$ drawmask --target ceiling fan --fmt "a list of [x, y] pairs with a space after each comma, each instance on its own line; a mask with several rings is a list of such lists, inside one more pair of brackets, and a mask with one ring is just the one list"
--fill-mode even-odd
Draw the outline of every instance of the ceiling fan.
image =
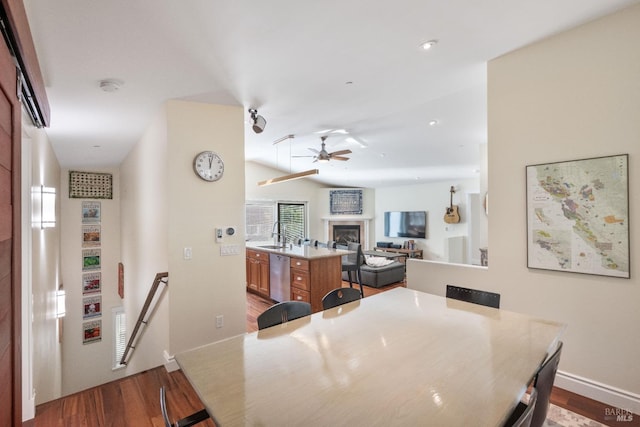
[[336, 151], [331, 153], [327, 152], [325, 146], [325, 141], [328, 135], [323, 135], [325, 136], [321, 136], [321, 150], [319, 151], [313, 148], [307, 148], [316, 154], [312, 156], [291, 156], [294, 157], [314, 157], [314, 162], [327, 162], [331, 160], [335, 160], [346, 161], [350, 159], [342, 155], [353, 153], [350, 149]]

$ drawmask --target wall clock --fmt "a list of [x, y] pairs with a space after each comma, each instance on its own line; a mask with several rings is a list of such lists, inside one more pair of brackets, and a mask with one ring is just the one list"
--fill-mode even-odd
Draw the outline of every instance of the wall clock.
[[224, 169], [224, 164], [219, 155], [212, 151], [203, 151], [195, 156], [193, 165], [196, 175], [202, 179], [209, 182], [216, 181], [223, 177]]

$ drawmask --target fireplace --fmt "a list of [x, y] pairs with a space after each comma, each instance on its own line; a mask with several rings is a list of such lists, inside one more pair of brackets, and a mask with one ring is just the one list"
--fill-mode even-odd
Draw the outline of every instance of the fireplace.
[[367, 217], [351, 217], [349, 218], [333, 216], [328, 218], [323, 218], [324, 224], [324, 235], [327, 240], [333, 240], [340, 245], [346, 245], [350, 242], [357, 242], [361, 244], [363, 249], [367, 249], [368, 245], [369, 225], [371, 218]]
[[333, 225], [333, 235], [332, 240], [334, 240], [337, 245], [347, 245], [351, 242], [360, 243], [361, 239], [360, 234], [360, 225], [357, 224], [353, 225]]

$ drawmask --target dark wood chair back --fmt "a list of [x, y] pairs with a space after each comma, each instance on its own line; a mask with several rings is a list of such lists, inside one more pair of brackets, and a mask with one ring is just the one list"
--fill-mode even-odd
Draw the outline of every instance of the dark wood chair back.
[[361, 292], [354, 288], [338, 288], [331, 291], [324, 296], [322, 300], [323, 308], [325, 310], [354, 301], [361, 299]]
[[308, 303], [300, 301], [286, 301], [275, 304], [262, 313], [257, 317], [258, 329], [260, 330], [302, 317], [307, 316], [311, 314], [311, 305]]

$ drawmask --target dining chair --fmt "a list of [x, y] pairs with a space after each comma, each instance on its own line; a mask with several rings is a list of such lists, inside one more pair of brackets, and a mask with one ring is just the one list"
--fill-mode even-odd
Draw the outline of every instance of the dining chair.
[[361, 293], [357, 289], [351, 288], [337, 288], [327, 293], [322, 299], [323, 310], [325, 310], [354, 301], [361, 299]]
[[560, 341], [555, 351], [542, 365], [534, 378], [533, 386], [537, 389], [538, 393], [537, 403], [533, 415], [531, 423], [531, 427], [540, 427], [544, 424], [547, 414], [551, 394], [557, 371], [559, 364], [563, 343]]
[[353, 288], [352, 272], [356, 272], [356, 278], [360, 288], [361, 297], [364, 297], [363, 287], [361, 277], [361, 266], [364, 262], [364, 257], [360, 243], [349, 242], [347, 246], [347, 250], [354, 252], [342, 257], [342, 271], [347, 273], [350, 288]]
[[473, 289], [450, 285], [447, 285], [446, 292], [446, 297], [463, 301], [500, 309], [500, 294], [486, 291]]
[[165, 427], [186, 427], [191, 426], [204, 421], [210, 417], [205, 408], [188, 416], [184, 418], [178, 420], [172, 424], [169, 417], [166, 404], [166, 392], [164, 387], [160, 387], [160, 402], [161, 410], [164, 421]]
[[[559, 362], [563, 344], [560, 340], [553, 354], [544, 361], [535, 375], [533, 381], [533, 387], [537, 392], [537, 401], [532, 415], [530, 427], [542, 427], [545, 422], [548, 410], [550, 398]], [[523, 413], [527, 408], [525, 403], [520, 402], [514, 412]]]
[[527, 404], [519, 403], [515, 410], [511, 414], [508, 420], [503, 426], [506, 427], [531, 427], [532, 417], [537, 403], [537, 399], [538, 393], [534, 386], [531, 391], [529, 399]]
[[272, 306], [258, 316], [257, 319], [258, 329], [260, 330], [302, 317], [307, 316], [311, 314], [311, 306], [309, 303], [300, 301], [283, 301]]

